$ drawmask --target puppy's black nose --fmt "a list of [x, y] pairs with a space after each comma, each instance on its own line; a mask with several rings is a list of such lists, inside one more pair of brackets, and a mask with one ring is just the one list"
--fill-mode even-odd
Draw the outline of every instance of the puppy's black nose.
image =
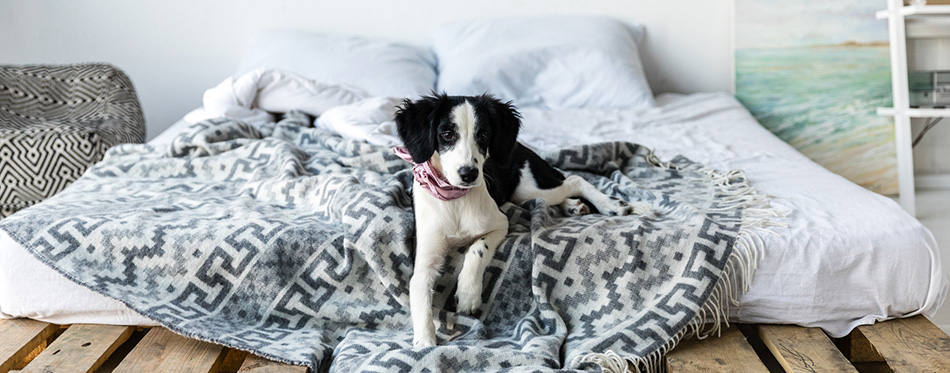
[[458, 173], [462, 181], [466, 183], [472, 183], [477, 179], [478, 175], [478, 171], [475, 167], [467, 166], [459, 168]]

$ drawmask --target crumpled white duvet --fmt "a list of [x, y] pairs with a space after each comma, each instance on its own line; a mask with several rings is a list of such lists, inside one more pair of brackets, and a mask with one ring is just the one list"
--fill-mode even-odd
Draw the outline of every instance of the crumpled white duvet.
[[372, 97], [347, 105], [339, 106], [327, 111], [317, 118], [315, 125], [338, 133], [345, 138], [349, 138], [368, 142], [372, 144], [388, 146], [393, 146], [402, 143], [396, 132], [396, 126], [393, 120], [398, 107], [402, 103], [402, 99], [390, 97]]
[[278, 69], [258, 68], [236, 77], [229, 77], [215, 87], [206, 91], [203, 97], [203, 107], [188, 113], [183, 120], [187, 123], [196, 123], [210, 118], [226, 117], [243, 121], [256, 126], [276, 121], [275, 113], [299, 110], [319, 118], [315, 125], [337, 132], [346, 137], [369, 142], [373, 144], [390, 146], [399, 143], [392, 118], [402, 99], [391, 97], [371, 97], [362, 89], [351, 85], [322, 83], [294, 73]]

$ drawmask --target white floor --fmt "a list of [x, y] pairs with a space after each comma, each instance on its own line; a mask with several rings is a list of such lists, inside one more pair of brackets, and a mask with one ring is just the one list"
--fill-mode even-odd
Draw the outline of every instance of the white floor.
[[[941, 257], [945, 270], [950, 274], [950, 191], [917, 191], [917, 218], [926, 226], [931, 230], [937, 242], [941, 252]], [[950, 301], [948, 301], [937, 312], [932, 320], [936, 325], [941, 327], [946, 332], [950, 333]]]

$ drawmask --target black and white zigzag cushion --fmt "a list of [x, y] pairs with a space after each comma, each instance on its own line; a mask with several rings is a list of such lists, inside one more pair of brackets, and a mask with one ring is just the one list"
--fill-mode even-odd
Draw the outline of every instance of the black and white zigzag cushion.
[[0, 66], [0, 219], [57, 193], [78, 177], [91, 165], [100, 160], [109, 147], [122, 143], [142, 143], [145, 137], [144, 118], [141, 107], [129, 78], [118, 68], [105, 64]]

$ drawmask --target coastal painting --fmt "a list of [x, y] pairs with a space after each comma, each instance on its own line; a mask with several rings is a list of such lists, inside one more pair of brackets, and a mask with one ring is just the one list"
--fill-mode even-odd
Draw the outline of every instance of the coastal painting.
[[822, 166], [856, 183], [881, 194], [895, 194], [898, 190], [894, 141], [893, 118], [876, 115], [876, 108], [892, 106], [887, 23], [875, 19], [874, 12], [885, 5], [884, 1], [850, 0], [735, 0], [735, 34], [736, 96], [765, 127]]

